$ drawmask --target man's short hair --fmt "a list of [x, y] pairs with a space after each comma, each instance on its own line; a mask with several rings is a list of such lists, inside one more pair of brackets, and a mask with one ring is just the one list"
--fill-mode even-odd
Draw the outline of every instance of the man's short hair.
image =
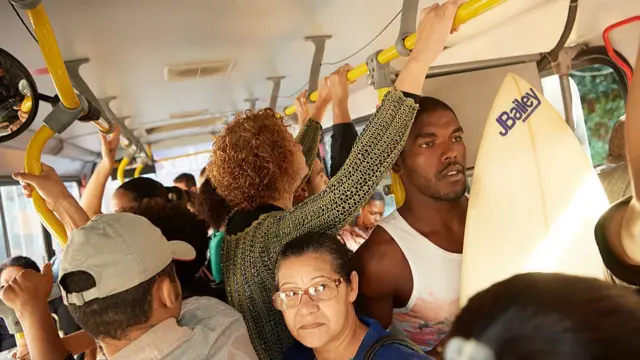
[[418, 105], [419, 107], [416, 116], [416, 120], [420, 116], [424, 114], [428, 114], [435, 111], [442, 110], [448, 111], [452, 113], [457, 117], [455, 111], [447, 104], [443, 101], [439, 99], [432, 97], [424, 96], [420, 98]]
[[[147, 323], [150, 319], [153, 311], [153, 300], [152, 291], [159, 278], [169, 278], [174, 285], [179, 286], [176, 276], [173, 263], [170, 263], [155, 276], [127, 290], [102, 298], [93, 299], [80, 306], [68, 303], [68, 308], [73, 318], [81, 327], [95, 338], [100, 339], [106, 338], [110, 339], [121, 340], [126, 336], [131, 328]], [[63, 275], [59, 282], [66, 292], [73, 293], [80, 293], [96, 287], [96, 279], [86, 271], [75, 271]]]
[[195, 178], [192, 174], [188, 173], [183, 173], [179, 175], [173, 180], [173, 183], [183, 184], [189, 189], [193, 189], [191, 188], [197, 187], [196, 179]]

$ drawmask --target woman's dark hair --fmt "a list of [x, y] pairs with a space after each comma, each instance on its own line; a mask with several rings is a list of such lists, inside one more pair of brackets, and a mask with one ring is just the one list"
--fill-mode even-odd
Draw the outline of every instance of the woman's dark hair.
[[300, 236], [284, 245], [281, 250], [277, 261], [276, 272], [279, 267], [281, 262], [288, 258], [300, 256], [308, 254], [326, 254], [331, 258], [333, 270], [349, 284], [351, 275], [354, 270], [351, 261], [351, 251], [334, 235], [318, 232], [311, 232]]
[[125, 209], [125, 212], [132, 213], [143, 217], [150, 221], [153, 225], [159, 229], [167, 240], [181, 240], [191, 245], [196, 250], [196, 256], [194, 260], [190, 261], [174, 261], [177, 277], [184, 288], [188, 288], [196, 275], [204, 265], [207, 259], [210, 238], [208, 235], [208, 228], [207, 224], [188, 209], [183, 204], [176, 202], [168, 202], [157, 199], [148, 199]]
[[472, 297], [457, 317], [450, 332], [450, 336], [474, 340], [491, 349], [496, 360], [505, 359], [533, 360], [640, 359], [640, 342], [637, 337], [640, 332], [640, 298], [630, 290], [614, 286], [596, 279], [557, 274], [530, 273], [518, 275], [494, 285]]
[[188, 173], [183, 173], [179, 175], [173, 180], [173, 183], [183, 184], [189, 189], [193, 189], [191, 188], [197, 187], [196, 179], [195, 178], [192, 174]]
[[6, 269], [10, 267], [19, 267], [26, 270], [32, 270], [39, 273], [42, 272], [40, 268], [31, 258], [23, 256], [17, 256], [7, 259], [0, 264], [0, 274]]
[[385, 202], [385, 198], [383, 194], [381, 192], [377, 191], [370, 196], [369, 201], [369, 202], [378, 201]]
[[211, 183], [210, 179], [206, 178], [199, 188], [196, 200], [196, 212], [200, 218], [204, 220], [213, 228], [218, 230], [223, 226], [226, 219], [229, 215], [231, 211], [229, 204], [225, 200], [216, 190], [216, 188]]
[[168, 194], [163, 184], [150, 178], [144, 177], [137, 177], [129, 180], [120, 185], [115, 191], [125, 191], [131, 195], [131, 200], [135, 202], [139, 202], [145, 199], [158, 198], [165, 200], [168, 200]]
[[180, 204], [185, 207], [190, 207], [194, 206], [194, 202], [190, 191], [186, 191], [176, 186], [165, 187], [167, 194], [167, 198], [169, 202]]

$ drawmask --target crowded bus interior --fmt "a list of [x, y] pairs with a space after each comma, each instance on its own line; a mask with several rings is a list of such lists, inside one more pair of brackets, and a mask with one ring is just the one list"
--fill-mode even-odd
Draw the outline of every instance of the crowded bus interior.
[[288, 0], [160, 1], [0, 0], [0, 359], [64, 360], [293, 359], [325, 360], [438, 359], [451, 360], [640, 359], [640, 185], [640, 74], [640, 1], [625, 0]]

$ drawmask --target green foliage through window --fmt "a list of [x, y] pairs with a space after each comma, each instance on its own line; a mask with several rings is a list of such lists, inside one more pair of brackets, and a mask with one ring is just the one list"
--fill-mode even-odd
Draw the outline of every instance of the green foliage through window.
[[584, 114], [592, 160], [594, 165], [605, 164], [608, 152], [608, 143], [612, 128], [615, 123], [625, 112], [625, 104], [617, 76], [610, 67], [602, 65], [592, 65], [587, 67], [572, 71], [570, 75], [578, 87]]

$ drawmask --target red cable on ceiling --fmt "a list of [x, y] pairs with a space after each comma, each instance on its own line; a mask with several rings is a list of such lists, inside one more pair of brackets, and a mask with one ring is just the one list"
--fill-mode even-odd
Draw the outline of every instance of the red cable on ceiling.
[[609, 55], [624, 72], [628, 83], [630, 83], [632, 78], [633, 72], [632, 68], [623, 61], [616, 53], [611, 43], [609, 36], [610, 32], [618, 28], [629, 24], [636, 21], [640, 21], [640, 16], [634, 16], [615, 23], [607, 27], [603, 32], [603, 38], [606, 49]]

